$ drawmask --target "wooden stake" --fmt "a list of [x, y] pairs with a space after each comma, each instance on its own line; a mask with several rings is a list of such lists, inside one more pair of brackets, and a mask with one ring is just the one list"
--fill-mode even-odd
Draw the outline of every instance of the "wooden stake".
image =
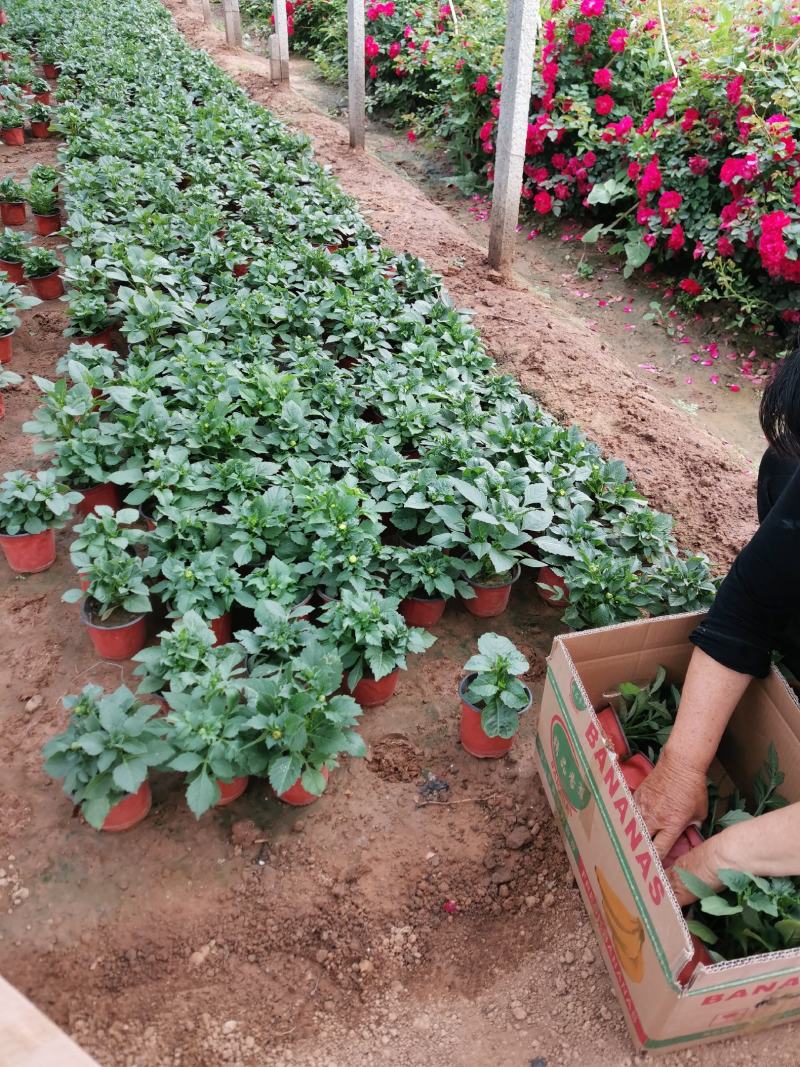
[[287, 13], [285, 0], [274, 0], [274, 8], [275, 30], [278, 40], [280, 64], [280, 81], [289, 83], [289, 49]]
[[281, 78], [281, 70], [278, 37], [276, 33], [272, 33], [268, 40], [268, 50], [270, 66], [270, 77], [273, 82], [280, 82]]
[[349, 111], [349, 135], [351, 148], [363, 149], [365, 144], [365, 20], [363, 0], [348, 0], [348, 89]]
[[226, 40], [227, 44], [232, 47], [241, 47], [242, 43], [242, 37], [240, 13], [238, 0], [222, 0], [222, 10], [225, 28]]
[[533, 68], [539, 20], [539, 0], [508, 0], [508, 9], [499, 121], [498, 125], [489, 246], [489, 264], [499, 271], [508, 271], [513, 261], [522, 183]]
[[202, 7], [203, 21], [206, 25], [212, 23], [212, 14], [210, 0], [202, 0]]

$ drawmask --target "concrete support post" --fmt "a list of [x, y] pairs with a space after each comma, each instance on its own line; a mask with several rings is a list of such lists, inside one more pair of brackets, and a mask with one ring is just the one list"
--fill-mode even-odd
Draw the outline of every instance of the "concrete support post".
[[364, 0], [348, 0], [348, 90], [349, 112], [349, 139], [350, 147], [356, 149], [364, 149], [365, 143], [365, 21]]

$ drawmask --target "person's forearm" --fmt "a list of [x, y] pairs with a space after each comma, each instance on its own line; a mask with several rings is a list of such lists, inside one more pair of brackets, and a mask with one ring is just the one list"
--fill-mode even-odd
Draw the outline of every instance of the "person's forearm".
[[675, 724], [664, 749], [664, 755], [705, 772], [713, 761], [726, 726], [751, 680], [751, 676], [734, 671], [717, 662], [697, 647], [693, 654], [683, 687], [680, 705]]
[[717, 846], [716, 857], [719, 869], [729, 868], [767, 877], [800, 876], [800, 803], [794, 803], [755, 818], [737, 823], [717, 834]]

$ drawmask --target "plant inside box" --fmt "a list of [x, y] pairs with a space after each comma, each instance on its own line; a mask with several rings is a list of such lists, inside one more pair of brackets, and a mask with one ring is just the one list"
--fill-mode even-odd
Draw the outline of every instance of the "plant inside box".
[[87, 685], [79, 695], [65, 697], [62, 702], [70, 712], [70, 720], [65, 732], [52, 739], [44, 745], [45, 770], [51, 777], [62, 779], [64, 792], [80, 809], [87, 822], [96, 829], [102, 829], [113, 809], [123, 800], [138, 793], [147, 781], [149, 769], [164, 765], [173, 752], [163, 738], [164, 725], [162, 720], [153, 721], [155, 710], [152, 706], [140, 704], [124, 685], [108, 695], [97, 685]]
[[681, 697], [678, 687], [668, 682], [665, 669], [660, 665], [652, 682], [642, 685], [631, 681], [620, 683], [619, 690], [622, 706], [619, 710], [619, 718], [628, 744], [632, 752], [640, 752], [654, 763], [673, 727]]
[[168, 690], [174, 693], [202, 687], [206, 693], [226, 693], [240, 690], [245, 669], [242, 663], [242, 648], [234, 643], [214, 648], [216, 638], [214, 632], [195, 611], [190, 610], [180, 619], [175, 621], [171, 629], [160, 632], [158, 644], [143, 649], [132, 658], [138, 663], [133, 673], [141, 678], [137, 692], [162, 694]]
[[[464, 670], [469, 672], [461, 684], [462, 708], [462, 742], [467, 741], [468, 751], [472, 732], [477, 724], [486, 738], [508, 742], [507, 749], [520, 727], [520, 716], [531, 704], [531, 691], [518, 678], [530, 668], [528, 662], [510, 640], [495, 633], [484, 633], [478, 640], [478, 652], [465, 663]], [[468, 705], [470, 716], [466, 723], [464, 703]], [[472, 717], [479, 719], [473, 724]]]
[[251, 629], [239, 631], [234, 635], [248, 655], [248, 668], [251, 676], [258, 677], [279, 671], [310, 642], [322, 639], [325, 635], [308, 620], [309, 607], [301, 606], [288, 608], [277, 602], [265, 600], [257, 603], [255, 607], [255, 624]]

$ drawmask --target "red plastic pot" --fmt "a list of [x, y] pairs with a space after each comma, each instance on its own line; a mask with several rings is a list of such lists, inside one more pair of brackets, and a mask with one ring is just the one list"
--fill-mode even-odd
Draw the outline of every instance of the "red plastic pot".
[[112, 341], [112, 334], [114, 327], [109, 326], [93, 335], [87, 336], [74, 336], [68, 340], [75, 344], [92, 344], [98, 346], [106, 347], [110, 349], [113, 348]]
[[712, 965], [713, 961], [704, 943], [695, 935], [691, 933], [691, 939], [694, 949], [694, 953], [677, 977], [679, 984], [685, 986], [699, 965]]
[[407, 597], [400, 604], [398, 610], [409, 626], [431, 627], [442, 618], [447, 601], [443, 598]]
[[56, 557], [55, 532], [52, 528], [36, 534], [0, 535], [0, 544], [10, 569], [16, 573], [27, 574], [39, 573], [49, 568], [54, 562]]
[[[7, 14], [4, 10], [0, 9], [0, 25], [5, 25], [8, 20]], [[6, 53], [3, 55], [6, 59], [10, 58], [10, 54]]]
[[477, 617], [484, 618], [494, 617], [503, 613], [508, 605], [513, 585], [519, 578], [521, 570], [520, 565], [516, 564], [509, 581], [501, 585], [488, 585], [471, 581], [468, 582], [476, 595], [471, 599], [464, 599], [463, 603], [468, 612]]
[[0, 391], [0, 419], [3, 419], [5, 416], [5, 403], [3, 394]]
[[252, 260], [249, 260], [243, 263], [237, 263], [232, 268], [234, 276], [238, 277], [242, 277], [247, 274], [250, 268]]
[[36, 296], [43, 300], [52, 300], [57, 299], [64, 294], [64, 286], [58, 269], [43, 277], [30, 279], [31, 285]]
[[49, 138], [51, 132], [49, 122], [45, 121], [36, 121], [32, 120], [30, 126], [32, 136], [37, 139], [45, 139]]
[[633, 792], [637, 789], [654, 768], [653, 763], [640, 753], [638, 753], [630, 757], [620, 764], [620, 769], [629, 788]]
[[143, 648], [147, 639], [147, 615], [139, 616], [128, 622], [120, 624], [98, 623], [91, 622], [84, 602], [81, 612], [81, 620], [87, 628], [97, 654], [105, 659], [119, 661], [129, 659]]
[[40, 236], [48, 236], [60, 230], [62, 225], [62, 220], [60, 210], [51, 214], [45, 215], [33, 213], [36, 225], [37, 234]]
[[13, 353], [13, 340], [14, 330], [0, 337], [0, 364], [10, 363]]
[[209, 620], [208, 624], [214, 633], [216, 639], [213, 648], [231, 642], [232, 638], [232, 629], [231, 614], [229, 611], [216, 618]]
[[373, 708], [385, 704], [395, 693], [399, 679], [399, 669], [396, 669], [388, 675], [378, 680], [368, 677], [363, 677], [351, 692], [354, 699], [364, 708]]
[[48, 90], [43, 92], [34, 94], [34, 100], [39, 103], [45, 106], [51, 106], [52, 100], [50, 90]]
[[242, 776], [231, 780], [230, 782], [216, 781], [220, 791], [220, 799], [215, 806], [220, 807], [226, 806], [240, 797], [246, 791], [249, 780], [249, 776]]
[[6, 273], [10, 281], [18, 285], [24, 284], [24, 270], [21, 262], [13, 262], [4, 260], [0, 260], [0, 270]]
[[43, 63], [43, 70], [45, 78], [52, 80], [57, 79], [60, 73], [60, 69], [56, 64], [48, 63]]
[[543, 583], [549, 586], [552, 586], [563, 591], [563, 597], [559, 598], [553, 593], [537, 584], [537, 588], [540, 596], [546, 603], [566, 607], [569, 603], [569, 590], [563, 578], [557, 574], [549, 567], [546, 566], [539, 569], [537, 576], [537, 583]]
[[[470, 754], [478, 758], [500, 758], [509, 752], [514, 743], [516, 735], [509, 738], [491, 737], [484, 732], [481, 723], [481, 714], [478, 708], [467, 699], [465, 693], [477, 675], [473, 673], [464, 678], [459, 687], [459, 695], [461, 699], [460, 739], [462, 747]], [[526, 686], [529, 698], [528, 705], [519, 712], [520, 716], [531, 707], [532, 695]]]
[[13, 203], [0, 203], [0, 219], [4, 225], [13, 226], [25, 225], [27, 214], [27, 207], [25, 202], [15, 202]]
[[596, 713], [599, 722], [604, 734], [611, 744], [613, 749], [622, 761], [629, 756], [630, 751], [624, 730], [614, 709], [609, 706]]
[[[301, 778], [298, 778], [294, 785], [284, 792], [279, 795], [279, 799], [285, 803], [294, 806], [305, 806], [317, 801], [320, 797], [306, 791], [302, 786], [301, 782]], [[321, 771], [322, 775], [327, 781], [329, 777], [329, 772], [327, 768], [323, 767]]]
[[119, 832], [127, 830], [144, 820], [149, 812], [152, 804], [152, 797], [149, 782], [145, 781], [136, 793], [131, 794], [112, 807], [105, 819], [102, 828], [103, 832]]
[[76, 511], [79, 516], [84, 517], [95, 511], [98, 505], [108, 505], [115, 511], [121, 509], [120, 493], [118, 487], [112, 483], [105, 483], [82, 490], [82, 499], [76, 506]]
[[3, 142], [7, 145], [14, 146], [23, 146], [25, 142], [24, 139], [24, 128], [22, 126], [11, 129], [3, 129], [1, 132]]
[[663, 858], [663, 865], [666, 870], [672, 866], [683, 856], [699, 845], [701, 845], [705, 839], [696, 826], [689, 824], [677, 840], [668, 854]]

